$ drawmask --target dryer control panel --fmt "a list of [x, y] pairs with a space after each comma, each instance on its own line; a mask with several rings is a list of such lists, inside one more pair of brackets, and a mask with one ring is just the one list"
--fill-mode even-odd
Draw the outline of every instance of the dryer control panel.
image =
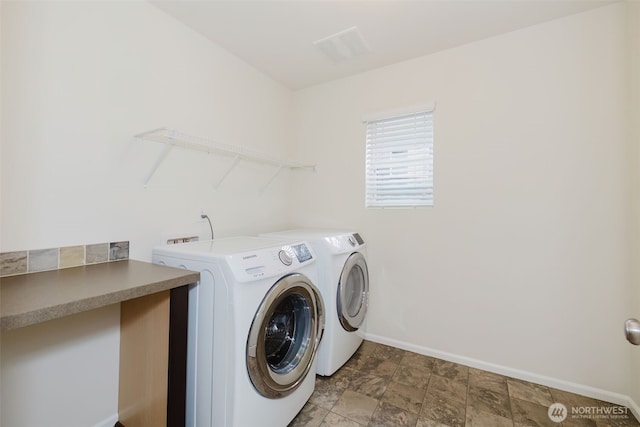
[[358, 248], [362, 247], [365, 243], [359, 233], [355, 233], [349, 234], [327, 237], [324, 240], [328, 243], [331, 248], [332, 252], [337, 254], [350, 252]]

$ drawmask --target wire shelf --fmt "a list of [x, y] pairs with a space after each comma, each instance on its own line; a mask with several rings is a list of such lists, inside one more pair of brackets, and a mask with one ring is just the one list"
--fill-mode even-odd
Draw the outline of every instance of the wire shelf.
[[315, 171], [315, 165], [305, 164], [276, 157], [257, 151], [238, 146], [223, 143], [208, 139], [186, 134], [173, 129], [165, 128], [161, 128], [135, 135], [136, 138], [165, 144], [165, 148], [161, 153], [150, 171], [147, 175], [144, 182], [145, 188], [159, 166], [173, 147], [178, 146], [187, 149], [203, 152], [210, 154], [215, 153], [224, 155], [234, 157], [234, 161], [215, 186], [217, 188], [237, 164], [241, 160], [249, 161], [271, 165], [277, 167], [277, 171], [262, 189], [264, 190], [271, 183], [283, 168], [288, 169], [298, 169]]

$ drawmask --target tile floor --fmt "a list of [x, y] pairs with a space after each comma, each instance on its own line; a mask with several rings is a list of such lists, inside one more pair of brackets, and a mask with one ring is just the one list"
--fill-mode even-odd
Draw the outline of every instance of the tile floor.
[[[288, 427], [334, 426], [347, 427], [374, 426], [452, 427], [463, 426], [484, 427], [565, 426], [617, 427], [640, 426], [631, 413], [624, 408], [585, 397], [414, 353], [366, 340], [350, 361], [331, 377], [317, 377], [315, 391], [306, 405]], [[553, 422], [548, 415], [548, 407], [555, 402], [563, 403], [568, 409], [569, 415], [561, 424]], [[603, 414], [579, 417], [571, 414], [573, 407], [582, 412], [615, 408], [620, 414], [615, 418]]]

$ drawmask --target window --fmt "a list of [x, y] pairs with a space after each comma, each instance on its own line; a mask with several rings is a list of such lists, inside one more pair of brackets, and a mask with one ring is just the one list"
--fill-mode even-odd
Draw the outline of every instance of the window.
[[395, 112], [365, 118], [366, 128], [366, 207], [406, 207], [433, 206], [433, 104], [401, 112]]

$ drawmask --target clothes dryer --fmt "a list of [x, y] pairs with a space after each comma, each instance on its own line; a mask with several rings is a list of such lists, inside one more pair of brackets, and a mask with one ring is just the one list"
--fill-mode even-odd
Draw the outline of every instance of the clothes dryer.
[[327, 311], [324, 336], [318, 351], [317, 374], [329, 377], [348, 361], [362, 343], [364, 337], [369, 295], [369, 277], [366, 256], [366, 244], [359, 233], [351, 231], [312, 229], [298, 229], [262, 234], [262, 236], [307, 240], [317, 255], [318, 285]]
[[236, 426], [241, 427], [270, 426], [286, 426], [302, 408], [314, 390], [317, 350], [324, 328], [324, 309], [322, 299], [316, 286], [315, 254], [307, 242], [284, 243], [280, 240], [252, 237], [239, 237], [164, 246], [153, 249], [153, 262], [201, 272], [201, 281], [190, 288], [187, 367], [187, 426], [194, 427]]

